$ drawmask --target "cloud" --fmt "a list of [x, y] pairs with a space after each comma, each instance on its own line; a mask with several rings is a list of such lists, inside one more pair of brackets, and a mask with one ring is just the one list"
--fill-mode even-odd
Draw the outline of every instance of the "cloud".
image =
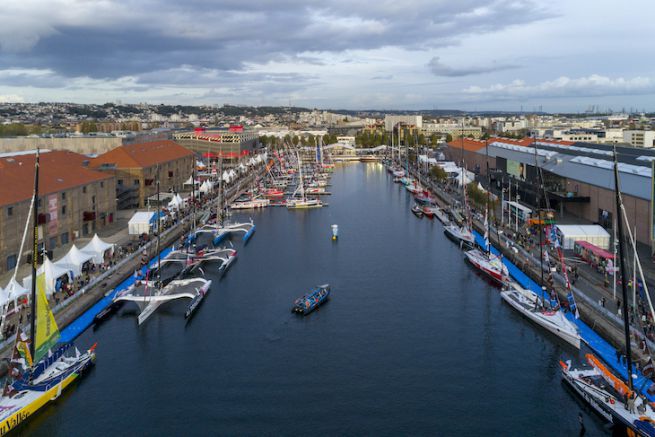
[[19, 95], [11, 94], [9, 95], [0, 95], [0, 103], [19, 103], [24, 101], [23, 97]]
[[655, 94], [655, 80], [648, 77], [625, 78], [621, 77], [613, 78], [595, 74], [586, 77], [574, 78], [563, 76], [553, 80], [531, 85], [522, 80], [517, 80], [504, 84], [495, 84], [487, 87], [471, 86], [461, 91], [471, 97], [495, 98], [500, 100], [538, 97], [543, 98], [572, 97], [598, 97], [645, 94]]
[[482, 74], [487, 73], [518, 68], [516, 65], [504, 65], [493, 63], [479, 66], [458, 68], [446, 65], [441, 61], [439, 57], [434, 57], [427, 63], [430, 70], [435, 76], [455, 77], [459, 77]]
[[321, 61], [305, 57], [306, 53], [339, 53], [351, 50], [368, 50], [390, 47], [421, 50], [455, 44], [464, 36], [482, 34], [547, 18], [549, 14], [533, 0], [469, 0], [454, 2], [443, 0], [407, 0], [401, 4], [388, 0], [376, 3], [335, 0], [314, 1], [298, 0], [267, 1], [205, 0], [107, 0], [99, 1], [77, 0], [4, 0], [0, 23], [0, 68], [48, 68], [68, 77], [85, 76], [99, 78], [112, 78], [174, 68], [182, 65], [228, 70], [242, 69], [246, 63], [264, 64], [284, 56], [302, 62]]

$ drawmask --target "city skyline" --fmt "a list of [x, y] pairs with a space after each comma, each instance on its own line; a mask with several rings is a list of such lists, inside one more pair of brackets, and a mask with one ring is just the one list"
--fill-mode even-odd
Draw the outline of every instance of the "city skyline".
[[[0, 19], [0, 102], [72, 101], [86, 104], [120, 100], [129, 103], [288, 105], [323, 108], [362, 109], [443, 109], [516, 111], [542, 109], [547, 112], [582, 111], [591, 106], [619, 111], [623, 108], [655, 109], [650, 98], [655, 92], [654, 67], [644, 54], [648, 52], [648, 18], [654, 6], [644, 1], [633, 1], [630, 8], [618, 8], [608, 2], [545, 2], [536, 0], [443, 2], [418, 1], [395, 3], [296, 2], [256, 3], [220, 2], [197, 0], [180, 5], [164, 0], [144, 2], [112, 0], [101, 2], [66, 0], [8, 2]], [[611, 15], [611, 26], [603, 25]]]

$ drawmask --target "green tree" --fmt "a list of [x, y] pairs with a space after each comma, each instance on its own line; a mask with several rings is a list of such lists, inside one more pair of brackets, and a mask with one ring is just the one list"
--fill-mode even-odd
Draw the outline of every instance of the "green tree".
[[430, 170], [430, 175], [436, 180], [441, 183], [445, 182], [446, 181], [448, 176], [447, 175], [446, 171], [441, 167], [437, 165], [434, 165]]
[[450, 133], [446, 135], [446, 142], [449, 143], [453, 141], [453, 137]]
[[315, 136], [310, 134], [308, 138], [308, 144], [311, 146], [316, 146], [316, 138]]
[[292, 139], [292, 142], [294, 146], [297, 146], [298, 145], [300, 140], [299, 139], [297, 135], [294, 135]]
[[418, 144], [421, 145], [426, 145], [426, 140], [425, 135], [421, 133], [418, 137]]
[[286, 134], [284, 137], [284, 143], [288, 145], [291, 144], [292, 140], [290, 134]]
[[85, 121], [81, 123], [80, 128], [80, 132], [82, 133], [86, 133], [97, 132], [98, 130], [96, 123], [91, 121]]
[[267, 146], [269, 143], [269, 138], [266, 136], [260, 136], [259, 139], [260, 144], [264, 147], [268, 147]]
[[304, 135], [300, 137], [300, 143], [303, 147], [307, 145], [307, 140], [305, 136]]
[[438, 137], [436, 133], [432, 133], [430, 136], [430, 139], [429, 139], [431, 147], [433, 147], [433, 148], [437, 145], [438, 141]]

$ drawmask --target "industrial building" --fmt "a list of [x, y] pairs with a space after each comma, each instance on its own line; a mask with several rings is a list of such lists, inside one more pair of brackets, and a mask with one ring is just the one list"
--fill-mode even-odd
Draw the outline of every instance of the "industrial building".
[[[39, 226], [39, 250], [51, 251], [57, 247], [66, 245], [78, 238], [92, 236], [96, 231], [113, 222], [116, 209], [114, 176], [88, 168], [88, 157], [68, 151], [44, 151], [40, 154], [40, 189], [38, 222]], [[19, 252], [32, 197], [35, 166], [35, 151], [0, 154], [0, 273], [10, 271], [19, 263], [27, 262], [25, 258], [21, 259]], [[28, 243], [27, 252], [31, 248]]]
[[146, 199], [155, 194], [157, 189], [156, 182], [159, 174], [160, 192], [173, 191], [181, 191], [184, 183], [192, 174], [195, 163], [194, 153], [173, 141], [166, 140], [120, 146], [91, 160], [89, 167], [113, 175], [116, 180], [116, 193], [118, 210], [145, 206]]
[[238, 157], [251, 154], [257, 146], [258, 138], [258, 133], [253, 130], [246, 129], [242, 126], [230, 126], [229, 128], [221, 129], [207, 129], [201, 128], [188, 132], [178, 132], [173, 135], [173, 139], [179, 144], [206, 157], [211, 158], [238, 159]]
[[[564, 141], [535, 140], [528, 138], [521, 140], [510, 140], [502, 138], [491, 138], [488, 142], [468, 139], [459, 139], [449, 143], [446, 153], [448, 159], [458, 162], [464, 161], [466, 168], [481, 175], [486, 175], [486, 150], [488, 150], [488, 159], [492, 182], [492, 189], [499, 191], [503, 189], [519, 195], [520, 202], [532, 206], [536, 206], [538, 184], [536, 163], [541, 167], [550, 207], [558, 212], [561, 217], [570, 214], [590, 222], [599, 224], [611, 232], [616, 216], [615, 207], [612, 146], [606, 145]], [[648, 149], [617, 146], [620, 180], [624, 204], [631, 226], [636, 227], [637, 241], [650, 245], [652, 237], [652, 163], [655, 159], [655, 151]]]

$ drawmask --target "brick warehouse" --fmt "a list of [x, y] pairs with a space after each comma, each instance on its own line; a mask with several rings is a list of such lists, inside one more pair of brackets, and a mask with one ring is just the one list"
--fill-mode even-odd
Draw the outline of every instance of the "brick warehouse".
[[[115, 178], [111, 175], [88, 169], [88, 157], [69, 151], [42, 151], [40, 158], [40, 174], [39, 221], [40, 250], [44, 248], [48, 250], [71, 243], [77, 238], [92, 236], [95, 231], [113, 222], [116, 207], [115, 198]], [[35, 154], [34, 151], [0, 155], [0, 274], [13, 269], [18, 262], [27, 262], [19, 257], [19, 252], [33, 190]], [[29, 253], [29, 243], [26, 247]]]

